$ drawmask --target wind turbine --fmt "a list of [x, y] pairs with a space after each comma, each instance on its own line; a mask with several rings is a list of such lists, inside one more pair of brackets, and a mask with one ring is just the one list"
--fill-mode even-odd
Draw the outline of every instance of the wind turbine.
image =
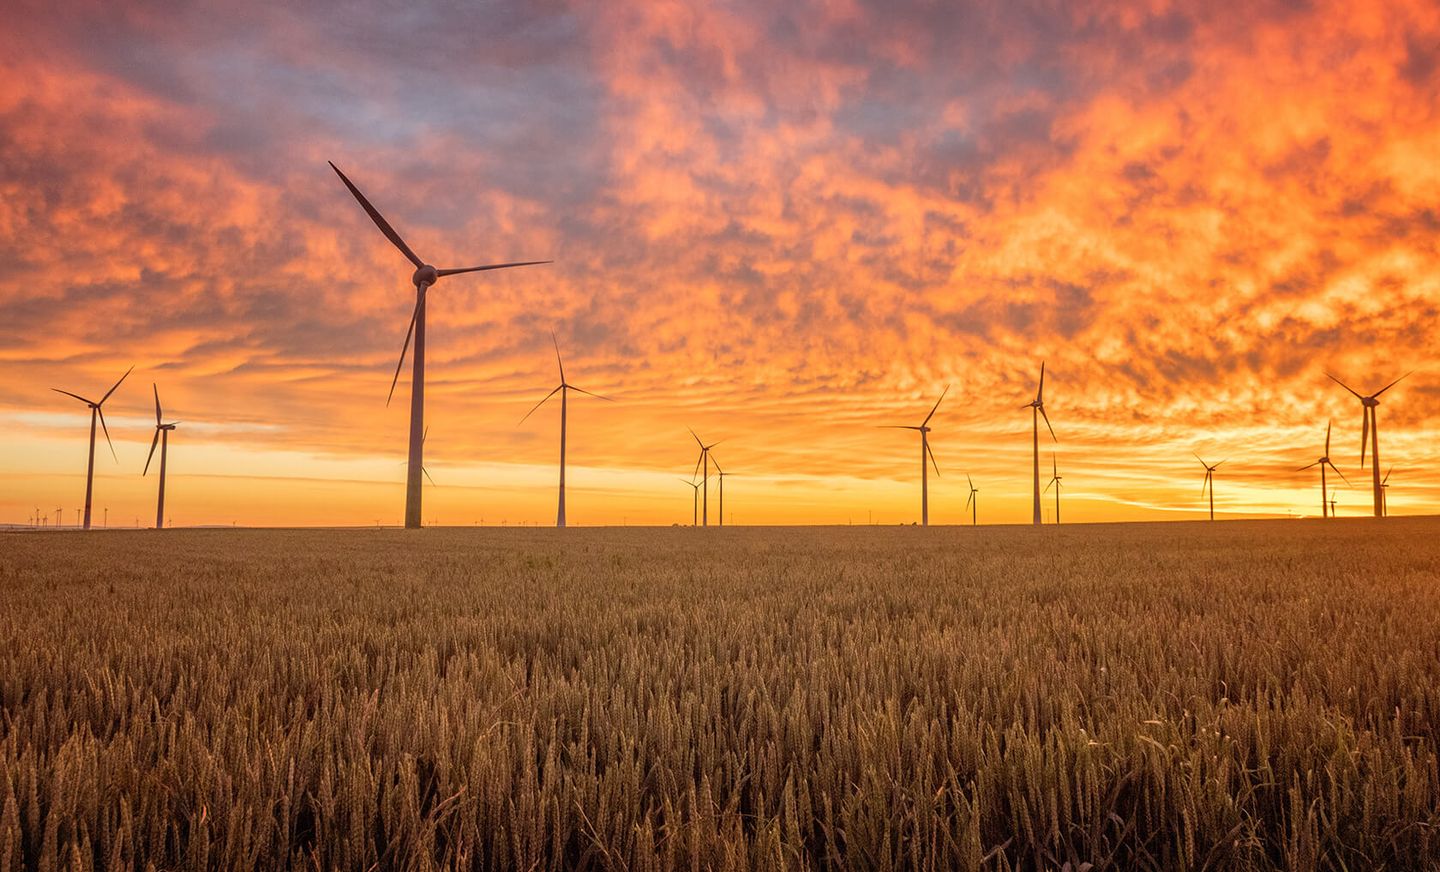
[[411, 278], [416, 290], [416, 303], [387, 401], [388, 406], [413, 336], [414, 348], [413, 359], [405, 521], [406, 527], [413, 529], [422, 527], [422, 484], [424, 425], [425, 306], [427, 289], [443, 277], [465, 273], [541, 264], [551, 261], [501, 263], [469, 267], [439, 269], [422, 261], [349, 179], [330, 161], [330, 166], [384, 235], [416, 268]]
[[1033, 525], [1042, 525], [1041, 494], [1038, 454], [1038, 421], [1043, 417], [1053, 441], [1058, 442], [1044, 409], [1043, 394], [1045, 364], [1042, 360], [1039, 383], [1035, 400], [1025, 406], [1032, 409], [1033, 480]]
[[1213, 481], [1213, 474], [1218, 467], [1228, 461], [1222, 461], [1212, 466], [1208, 464], [1195, 453], [1196, 458], [1205, 467], [1206, 471], [1201, 491], [1201, 496], [1204, 497], [1208, 486], [1209, 493], [1209, 504], [1210, 520], [1214, 521], [1214, 504]]
[[1348, 480], [1329, 458], [1330, 448], [1330, 442], [1332, 422], [1327, 422], [1327, 431], [1324, 455], [1312, 464], [1302, 467], [1298, 471], [1308, 470], [1318, 465], [1321, 469], [1322, 481], [1322, 517], [1329, 517], [1325, 496], [1328, 491], [1328, 487], [1326, 475], [1326, 466], [1332, 469], [1349, 485]]
[[114, 458], [118, 461], [104, 421], [102, 407], [104, 403], [115, 391], [135, 367], [132, 366], [102, 397], [99, 401], [92, 401], [81, 396], [61, 389], [51, 388], [56, 392], [72, 397], [86, 404], [92, 412], [90, 431], [89, 449], [86, 484], [86, 491], [83, 515], [83, 529], [89, 530], [91, 526], [91, 514], [95, 444], [96, 438], [96, 420], [98, 419]]
[[1060, 494], [1062, 477], [1058, 475], [1058, 470], [1054, 453], [1052, 451], [1052, 478], [1047, 484], [1045, 489], [1047, 493], [1052, 485], [1055, 487], [1055, 521], [1057, 525], [1060, 523]]
[[560, 437], [560, 462], [558, 508], [556, 526], [562, 528], [566, 526], [565, 476], [567, 408], [567, 395], [570, 389], [609, 402], [610, 398], [601, 396], [569, 384], [566, 380], [557, 340], [552, 330], [552, 342], [555, 348], [560, 376], [560, 384], [555, 388], [523, 417], [519, 423], [523, 423], [533, 413], [558, 392], [561, 396]]
[[1373, 460], [1372, 469], [1373, 491], [1373, 509], [1375, 518], [1384, 516], [1383, 497], [1380, 473], [1380, 462], [1378, 442], [1378, 425], [1377, 410], [1379, 403], [1378, 397], [1412, 373], [1407, 373], [1371, 395], [1363, 396], [1342, 382], [1335, 376], [1327, 372], [1326, 376], [1343, 387], [1362, 402], [1364, 420], [1362, 432], [1362, 443], [1361, 466], [1364, 467], [1367, 443], [1369, 443]]
[[692, 487], [692, 526], [698, 526], [699, 516], [698, 517], [699, 505], [699, 493], [700, 483], [682, 478], [679, 480]]
[[967, 499], [966, 508], [971, 508], [972, 512], [972, 526], [978, 525], [978, 489], [973, 485], [973, 480], [967, 473], [967, 479], [970, 488], [969, 495]]
[[1330, 498], [1330, 508], [1331, 518], [1336, 517], [1335, 502], [1336, 504], [1336, 492], [1332, 490]]
[[152, 383], [152, 388], [154, 392], [156, 417], [155, 434], [142, 476], [148, 474], [148, 468], [153, 458], [158, 442], [161, 453], [156, 523], [156, 529], [162, 529], [164, 525], [165, 490], [168, 446], [168, 433], [176, 428], [180, 422], [175, 422], [167, 424], [162, 422], [162, 410], [158, 395], [158, 387]]
[[940, 474], [933, 453], [928, 444], [928, 434], [931, 430], [928, 424], [948, 392], [949, 385], [946, 385], [940, 397], [930, 412], [919, 426], [909, 425], [883, 425], [883, 429], [909, 429], [918, 431], [921, 437], [922, 505], [922, 526], [928, 526], [928, 474], [927, 459], [934, 468], [938, 478]]
[[726, 473], [721, 467], [717, 459], [714, 462], [719, 482], [719, 526], [724, 527], [723, 486], [725, 476], [732, 473]]
[[1388, 518], [1388, 479], [1393, 471], [1393, 465], [1385, 474], [1380, 483], [1382, 502], [1382, 512]]
[[706, 445], [691, 428], [690, 431], [700, 448], [700, 455], [697, 461], [696, 468], [692, 475], [692, 479], [700, 472], [702, 464], [704, 465], [704, 476], [701, 483], [703, 487], [702, 516], [702, 526], [708, 526], [708, 482], [710, 459], [710, 451], [723, 440]]

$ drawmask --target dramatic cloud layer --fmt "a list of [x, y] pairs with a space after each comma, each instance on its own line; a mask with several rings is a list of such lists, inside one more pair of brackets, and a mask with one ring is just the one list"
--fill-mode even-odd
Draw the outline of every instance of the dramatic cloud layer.
[[407, 400], [383, 404], [413, 299], [409, 265], [379, 235], [324, 163], [334, 159], [423, 255], [440, 266], [552, 257], [555, 265], [445, 279], [430, 295], [430, 509], [442, 523], [552, 518], [556, 410], [514, 424], [556, 381], [549, 331], [559, 336], [572, 381], [618, 401], [571, 404], [571, 517], [580, 522], [687, 522], [694, 426], [733, 472], [726, 512], [741, 521], [909, 521], [918, 516], [917, 440], [877, 425], [918, 423], [946, 384], [954, 385], [936, 418], [932, 519], [959, 522], [971, 473], [982, 492], [982, 521], [1029, 519], [1029, 402], [1041, 360], [1073, 520], [1193, 514], [1202, 471], [1190, 452], [1218, 461], [1220, 507], [1248, 513], [1314, 512], [1319, 482], [1295, 469], [1320, 455], [1326, 420], [1335, 418], [1342, 511], [1363, 512], [1370, 500], [1358, 462], [1360, 404], [1323, 376], [1328, 369], [1368, 392], [1415, 368], [1381, 405], [1382, 466], [1397, 466], [1390, 499], [1396, 511], [1429, 511], [1440, 495], [1434, 434], [1440, 381], [1429, 361], [1440, 341], [1440, 9], [1432, 3], [1206, 3], [652, 2], [489, 4], [304, 3], [289, 9], [149, 2], [22, 3], [0, 33], [0, 410], [5, 420], [1, 522], [78, 504], [84, 467], [85, 409], [47, 387], [98, 393], [136, 363], [111, 412], [119, 466], [102, 450], [98, 503], [144, 518], [154, 483], [136, 476], [148, 448], [151, 381], [178, 418], [173, 506], [177, 522], [371, 523], [398, 519]]

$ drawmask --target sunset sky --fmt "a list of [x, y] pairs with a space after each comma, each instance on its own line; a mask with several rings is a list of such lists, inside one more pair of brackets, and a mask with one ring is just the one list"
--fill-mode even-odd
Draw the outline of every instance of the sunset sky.
[[1200, 517], [1202, 469], [1191, 452], [1217, 462], [1217, 510], [1236, 514], [1318, 514], [1319, 474], [1295, 470], [1321, 456], [1327, 419], [1334, 419], [1340, 514], [1369, 512], [1369, 476], [1359, 468], [1361, 405], [1323, 375], [1328, 369], [1364, 393], [1416, 370], [1382, 399], [1380, 446], [1394, 513], [1430, 513], [1440, 506], [1440, 133], [1440, 7], [1432, 2], [877, 2], [329, 3], [11, 2], [0, 41], [0, 524], [83, 505], [88, 410], [50, 387], [99, 396], [133, 363], [135, 371], [105, 407], [119, 463], [98, 447], [95, 510], [113, 525], [153, 522], [155, 477], [140, 477], [153, 431], [152, 381], [179, 427], [171, 439], [169, 513], [176, 524], [394, 524], [402, 521], [409, 365], [392, 404], [384, 403], [414, 299], [410, 265], [375, 229], [325, 163], [335, 160], [424, 258], [440, 267], [549, 258], [553, 265], [446, 278], [429, 295], [426, 522], [554, 523], [559, 404], [516, 423], [558, 380], [549, 332], [558, 335], [572, 382], [616, 401], [571, 398], [568, 513], [572, 524], [688, 524], [695, 428], [726, 467], [726, 519], [735, 523], [906, 523], [919, 519], [918, 437], [880, 425], [918, 424], [948, 383], [931, 438], [942, 476], [931, 480], [931, 523], [968, 523], [966, 473], [979, 487], [982, 523], [1030, 520], [1030, 401], [1042, 359], [1058, 457], [1066, 522]]

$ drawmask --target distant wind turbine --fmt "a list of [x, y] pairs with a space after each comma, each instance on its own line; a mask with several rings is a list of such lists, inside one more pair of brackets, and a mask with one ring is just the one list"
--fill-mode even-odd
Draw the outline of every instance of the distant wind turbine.
[[1222, 461], [1212, 466], [1208, 464], [1195, 453], [1196, 458], [1204, 466], [1206, 471], [1201, 491], [1201, 496], [1204, 497], [1208, 487], [1209, 495], [1209, 520], [1214, 521], [1214, 506], [1213, 473], [1226, 461]]
[[698, 526], [699, 522], [699, 489], [702, 485], [698, 482], [681, 478], [679, 480], [692, 487], [692, 526]]
[[922, 526], [928, 526], [928, 475], [929, 467], [933, 466], [938, 478], [940, 474], [931, 448], [928, 443], [928, 433], [932, 431], [928, 424], [948, 392], [949, 385], [946, 385], [940, 397], [920, 425], [884, 425], [883, 429], [911, 429], [919, 432], [921, 439], [920, 453], [921, 457], [922, 487], [922, 515], [921, 522]]
[[156, 419], [155, 434], [142, 476], [148, 474], [148, 468], [153, 458], [158, 442], [160, 449], [161, 457], [159, 471], [159, 480], [156, 523], [156, 529], [163, 529], [168, 445], [168, 433], [176, 428], [180, 422], [163, 423], [161, 406], [158, 396], [158, 387], [152, 383], [152, 389], [154, 393]]
[[1321, 468], [1322, 484], [1322, 517], [1329, 517], [1327, 510], [1326, 496], [1328, 489], [1326, 474], [1326, 466], [1333, 470], [1349, 485], [1348, 481], [1340, 470], [1334, 465], [1329, 456], [1330, 452], [1330, 442], [1332, 422], [1327, 422], [1327, 429], [1324, 455], [1312, 463], [1296, 471], [1303, 471], [1317, 466]]
[[733, 473], [726, 473], [721, 467], [717, 460], [713, 460], [719, 481], [719, 526], [724, 527], [724, 508], [723, 499], [724, 493], [723, 486], [726, 475], [733, 475]]
[[710, 459], [710, 452], [720, 441], [706, 445], [691, 428], [690, 431], [700, 448], [700, 453], [695, 470], [692, 474], [692, 480], [701, 470], [702, 464], [704, 469], [704, 475], [700, 483], [703, 488], [702, 513], [701, 526], [708, 526], [708, 483]]
[[[134, 369], [133, 365], [98, 402], [64, 390], [51, 388], [56, 392], [72, 397], [86, 404], [92, 411], [86, 484], [86, 492], [83, 513], [83, 529], [87, 530], [91, 529], [91, 513], [93, 486], [94, 459], [96, 435], [96, 422], [97, 418], [106, 438], [114, 459], [118, 459], [115, 454], [103, 416], [102, 406]], [[57, 521], [57, 527], [62, 524]]]
[[1336, 501], [1336, 492], [1332, 490], [1330, 498], [1330, 513], [1332, 518], [1337, 516], [1335, 507]]
[[1033, 481], [1033, 525], [1042, 525], [1041, 492], [1038, 453], [1038, 422], [1043, 417], [1053, 441], [1058, 442], [1044, 409], [1043, 394], [1045, 364], [1042, 360], [1042, 365], [1036, 398], [1024, 407], [1032, 408]]
[[1371, 448], [1373, 492], [1373, 509], [1375, 517], [1383, 517], [1384, 513], [1380, 471], [1380, 462], [1378, 440], [1378, 425], [1377, 410], [1380, 396], [1412, 373], [1407, 373], [1373, 394], [1366, 396], [1360, 394], [1341, 381], [1335, 376], [1327, 372], [1326, 375], [1361, 401], [1363, 410], [1363, 416], [1361, 466], [1365, 466], [1367, 440]]
[[548, 261], [502, 263], [460, 268], [439, 269], [422, 261], [349, 179], [331, 161], [330, 166], [384, 235], [416, 268], [412, 278], [416, 291], [416, 303], [387, 401], [387, 406], [393, 393], [413, 335], [414, 347], [412, 374], [411, 407], [405, 526], [412, 529], [421, 527], [424, 420], [425, 306], [427, 289], [443, 277], [458, 274], [548, 263]]
[[967, 473], [967, 480], [969, 483], [969, 495], [967, 499], [966, 508], [972, 509], [972, 526], [978, 525], [978, 489], [973, 485], [973, 480]]
[[521, 419], [520, 424], [558, 392], [561, 396], [560, 433], [560, 457], [558, 503], [556, 527], [564, 528], [566, 523], [565, 478], [568, 391], [573, 390], [603, 400], [611, 399], [568, 384], [566, 379], [557, 340], [552, 330], [552, 343], [555, 349], [561, 382]]
[[1393, 470], [1393, 466], [1387, 470], [1381, 481], [1380, 485], [1382, 497], [1382, 511], [1384, 515], [1388, 517], [1388, 480]]
[[1045, 490], [1048, 492], [1052, 484], [1055, 489], [1055, 521], [1057, 525], [1060, 524], [1060, 496], [1062, 477], [1058, 473], [1058, 469], [1054, 453], [1052, 451], [1052, 478], [1047, 484]]

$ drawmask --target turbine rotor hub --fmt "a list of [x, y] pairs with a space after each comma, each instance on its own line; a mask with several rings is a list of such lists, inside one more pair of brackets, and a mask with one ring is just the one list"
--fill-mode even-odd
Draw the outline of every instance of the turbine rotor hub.
[[1378, 399], [1372, 396], [1373, 397], [1368, 397], [1362, 398], [1362, 404], [1366, 407], [1378, 407], [1379, 403]]
[[437, 269], [431, 265], [427, 264], [418, 268], [413, 275], [413, 283], [417, 285], [432, 285], [436, 283], [439, 277]]

